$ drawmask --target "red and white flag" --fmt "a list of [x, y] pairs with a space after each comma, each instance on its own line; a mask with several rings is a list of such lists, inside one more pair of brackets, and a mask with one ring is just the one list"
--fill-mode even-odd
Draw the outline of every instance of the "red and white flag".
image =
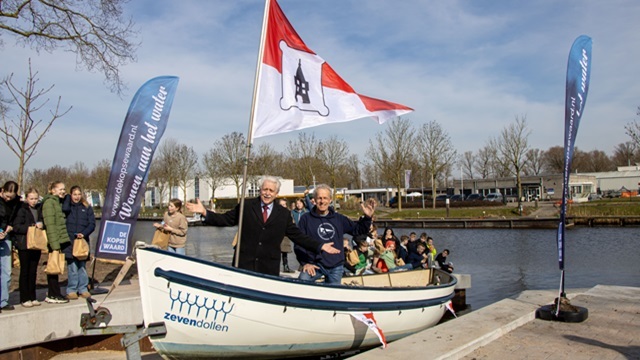
[[453, 316], [457, 318], [457, 316], [454, 309], [451, 301], [448, 301], [445, 305], [446, 309], [450, 311], [451, 312]]
[[276, 0], [268, 0], [268, 15], [266, 21], [266, 32], [262, 47], [263, 51], [259, 72], [252, 134], [252, 138], [287, 132], [330, 123], [345, 122], [372, 116], [380, 124], [387, 120], [413, 111], [410, 107], [361, 95], [357, 93], [319, 56], [306, 46], [283, 13]]
[[387, 345], [386, 339], [383, 332], [378, 326], [374, 316], [372, 312], [365, 313], [350, 313], [351, 316], [357, 320], [367, 325], [378, 337], [384, 349]]

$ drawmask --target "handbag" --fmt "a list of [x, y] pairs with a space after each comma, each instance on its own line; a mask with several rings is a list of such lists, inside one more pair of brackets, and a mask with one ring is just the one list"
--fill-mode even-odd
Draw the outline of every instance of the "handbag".
[[47, 250], [47, 244], [48, 242], [46, 232], [45, 230], [37, 228], [36, 226], [29, 226], [27, 232], [27, 249], [40, 250], [42, 251]]
[[87, 242], [84, 238], [75, 238], [73, 246], [72, 255], [79, 260], [86, 260], [89, 256], [89, 246]]
[[154, 235], [152, 241], [152, 245], [155, 245], [164, 250], [166, 250], [168, 247], [169, 242], [170, 234], [160, 229], [157, 229], [154, 233]]
[[44, 272], [48, 275], [59, 275], [64, 274], [66, 267], [66, 262], [64, 254], [58, 250], [54, 250], [48, 254], [47, 265]]

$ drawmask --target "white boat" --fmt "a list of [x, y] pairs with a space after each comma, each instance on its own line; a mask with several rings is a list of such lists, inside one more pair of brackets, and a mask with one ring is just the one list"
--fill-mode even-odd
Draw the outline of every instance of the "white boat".
[[447, 305], [454, 295], [455, 278], [437, 269], [431, 269], [343, 278], [344, 285], [302, 282], [296, 279], [265, 275], [176, 254], [149, 247], [136, 249], [136, 255], [144, 321], [146, 325], [163, 322], [167, 328], [166, 335], [150, 337], [155, 350], [165, 358], [274, 358], [295, 357], [334, 353], [379, 346], [380, 342], [376, 334], [355, 318], [355, 314], [372, 313], [388, 343], [437, 324], [444, 314]]

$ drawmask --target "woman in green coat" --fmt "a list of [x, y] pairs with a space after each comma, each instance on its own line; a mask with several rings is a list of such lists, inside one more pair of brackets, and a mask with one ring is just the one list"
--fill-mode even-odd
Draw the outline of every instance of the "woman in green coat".
[[[59, 181], [49, 184], [49, 193], [43, 198], [42, 209], [43, 218], [48, 241], [49, 253], [56, 250], [61, 251], [71, 244], [67, 233], [65, 216], [62, 210], [61, 202], [66, 194], [65, 184]], [[57, 304], [62, 303], [66, 303], [69, 301], [63, 296], [62, 296], [57, 274], [53, 275], [47, 274], [48, 292], [45, 302]]]

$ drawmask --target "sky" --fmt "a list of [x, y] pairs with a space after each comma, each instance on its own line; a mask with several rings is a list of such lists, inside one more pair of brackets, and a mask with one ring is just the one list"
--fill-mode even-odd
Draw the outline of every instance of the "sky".
[[[636, 113], [640, 100], [640, 24], [640, 2], [633, 0], [571, 0], [497, 1], [479, 0], [439, 1], [419, 0], [279, 0], [282, 9], [307, 46], [323, 58], [360, 94], [404, 104], [416, 110], [405, 116], [416, 128], [435, 120], [447, 131], [458, 154], [477, 151], [519, 117], [525, 116], [530, 130], [529, 145], [542, 150], [563, 145], [566, 68], [569, 50], [575, 38], [584, 33], [594, 39], [590, 89], [575, 145], [583, 151], [601, 150], [611, 155], [617, 145], [630, 140], [623, 126], [640, 118]], [[30, 57], [41, 88], [56, 85], [49, 93], [52, 103], [61, 96], [61, 107], [74, 107], [54, 124], [27, 165], [27, 169], [45, 169], [54, 165], [69, 166], [79, 161], [91, 168], [103, 158], [111, 161], [129, 104], [137, 89], [146, 81], [159, 75], [175, 75], [181, 78], [164, 138], [172, 138], [191, 147], [201, 156], [221, 137], [232, 132], [247, 134], [264, 5], [263, 0], [220, 0], [196, 1], [137, 0], [126, 3], [124, 16], [132, 18], [138, 28], [136, 62], [121, 67], [121, 76], [129, 87], [121, 97], [109, 91], [102, 74], [77, 69], [75, 54], [60, 50], [50, 53], [26, 49], [5, 33], [0, 33], [0, 77], [14, 73], [14, 84], [25, 84]], [[389, 127], [367, 118], [346, 123], [333, 124], [255, 139], [255, 146], [268, 142], [278, 151], [284, 151], [289, 141], [296, 139], [301, 131], [323, 140], [335, 135], [347, 142], [350, 150], [364, 160], [370, 141]], [[2, 142], [0, 146], [0, 170], [14, 171], [18, 166], [17, 159]], [[48, 107], [39, 114], [46, 120]]]

